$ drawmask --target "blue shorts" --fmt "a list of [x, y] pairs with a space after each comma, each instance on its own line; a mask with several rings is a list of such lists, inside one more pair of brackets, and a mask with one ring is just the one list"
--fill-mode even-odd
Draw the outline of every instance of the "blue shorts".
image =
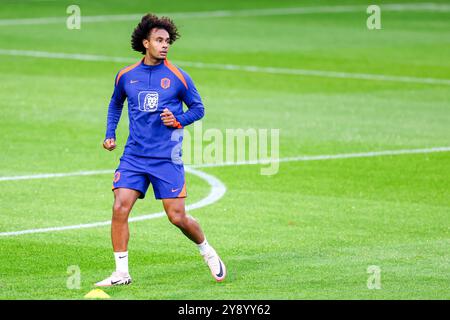
[[124, 154], [121, 158], [119, 166], [115, 172], [113, 183], [112, 190], [119, 188], [125, 188], [137, 190], [141, 193], [139, 197], [140, 199], [144, 198], [150, 183], [152, 184], [154, 194], [156, 199], [177, 198], [183, 198], [187, 197], [184, 170], [183, 164], [177, 164], [168, 159], [158, 159], [132, 156]]

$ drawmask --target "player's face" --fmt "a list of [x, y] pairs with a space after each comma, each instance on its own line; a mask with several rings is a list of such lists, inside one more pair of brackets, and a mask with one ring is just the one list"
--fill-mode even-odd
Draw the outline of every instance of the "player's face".
[[144, 40], [144, 45], [151, 57], [158, 60], [165, 60], [170, 46], [170, 38], [169, 34], [166, 30], [162, 29], [157, 29], [155, 28], [151, 30], [149, 40]]

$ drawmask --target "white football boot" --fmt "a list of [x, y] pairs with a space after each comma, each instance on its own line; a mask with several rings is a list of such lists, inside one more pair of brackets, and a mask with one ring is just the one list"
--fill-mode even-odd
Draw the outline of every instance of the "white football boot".
[[108, 287], [122, 285], [127, 285], [131, 284], [132, 280], [129, 274], [121, 272], [116, 271], [114, 272], [113, 272], [111, 276], [107, 278], [102, 281], [96, 283], [95, 286], [100, 287]]
[[217, 282], [223, 281], [226, 275], [226, 269], [225, 265], [218, 255], [215, 250], [211, 248], [208, 253], [206, 253], [203, 257], [210, 270], [212, 275]]

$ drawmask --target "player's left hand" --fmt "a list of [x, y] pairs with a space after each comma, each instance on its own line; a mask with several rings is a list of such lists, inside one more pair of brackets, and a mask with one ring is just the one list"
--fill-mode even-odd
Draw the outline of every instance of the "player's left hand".
[[177, 128], [181, 127], [180, 123], [178, 122], [172, 112], [167, 108], [166, 107], [160, 115], [164, 125], [169, 127], [173, 127]]

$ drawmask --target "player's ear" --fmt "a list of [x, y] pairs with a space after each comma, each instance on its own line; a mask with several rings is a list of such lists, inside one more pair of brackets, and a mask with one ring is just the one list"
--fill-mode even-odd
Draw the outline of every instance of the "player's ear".
[[149, 41], [150, 40], [144, 39], [142, 42], [144, 47], [147, 49], [149, 48], [149, 43], [150, 45]]

